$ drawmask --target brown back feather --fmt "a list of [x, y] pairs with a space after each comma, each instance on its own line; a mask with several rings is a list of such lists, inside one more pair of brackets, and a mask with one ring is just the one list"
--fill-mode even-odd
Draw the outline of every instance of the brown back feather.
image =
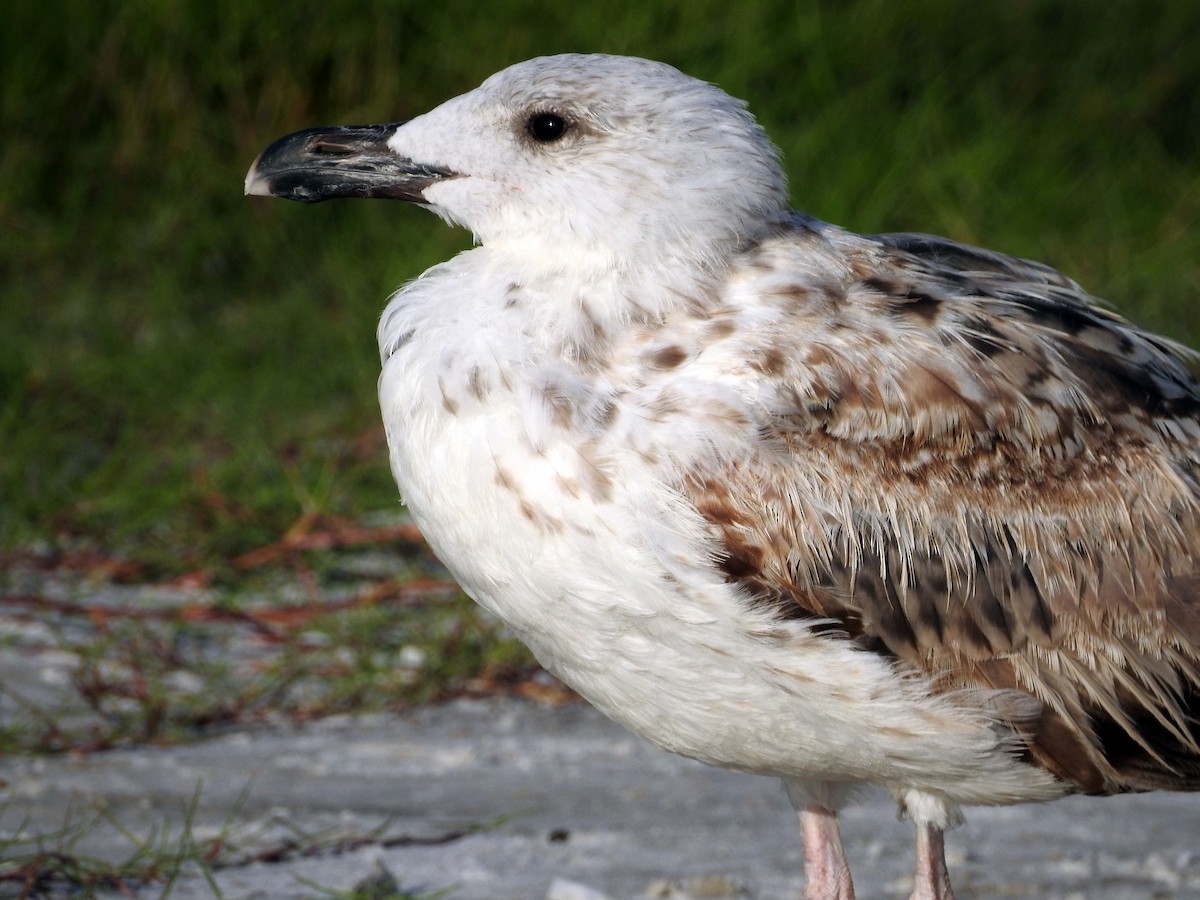
[[1017, 723], [1033, 760], [1087, 792], [1200, 788], [1200, 398], [1188, 351], [1125, 323], [1051, 268], [923, 235], [888, 235], [866, 240], [802, 225], [798, 239], [844, 255], [848, 275], [842, 283], [796, 284], [786, 291], [794, 304], [783, 327], [742, 341], [750, 358], [773, 359], [774, 406], [760, 424], [759, 453], [716, 470], [689, 473], [683, 485], [719, 538], [725, 575], [744, 588], [748, 603], [768, 603], [781, 617], [808, 617], [864, 648], [928, 672], [943, 689], [986, 688], [1027, 690], [1044, 704], [1037, 721]]

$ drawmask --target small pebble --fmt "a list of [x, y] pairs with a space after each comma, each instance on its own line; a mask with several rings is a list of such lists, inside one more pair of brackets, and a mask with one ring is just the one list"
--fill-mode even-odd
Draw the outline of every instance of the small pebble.
[[555, 878], [548, 889], [545, 900], [613, 900], [608, 895], [582, 884], [561, 878]]

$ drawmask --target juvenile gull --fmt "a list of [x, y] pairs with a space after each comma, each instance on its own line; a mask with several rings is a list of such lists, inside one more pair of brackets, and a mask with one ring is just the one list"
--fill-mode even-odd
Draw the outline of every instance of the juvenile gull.
[[741, 102], [662, 63], [611, 56], [564, 55], [521, 62], [409, 123], [309, 129], [272, 143], [249, 170], [245, 192], [308, 201], [351, 196], [409, 200], [474, 233], [479, 246], [431, 269], [395, 293], [380, 320], [380, 398], [393, 472], [416, 523], [467, 592], [514, 629], [546, 667], [618, 722], [665, 749], [723, 767], [781, 777], [801, 819], [809, 898], [853, 898], [836, 815], [859, 785], [883, 784], [918, 831], [914, 898], [950, 898], [942, 832], [960, 820], [960, 805], [1044, 801], [1067, 794], [1200, 789], [1200, 396], [1190, 351], [1110, 314], [1072, 280], [1045, 266], [922, 234], [858, 235], [789, 210], [779, 155]]

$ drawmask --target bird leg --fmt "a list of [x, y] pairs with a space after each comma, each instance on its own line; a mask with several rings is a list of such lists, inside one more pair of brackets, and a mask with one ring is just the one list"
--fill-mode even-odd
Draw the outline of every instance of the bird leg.
[[909, 900], [955, 900], [945, 859], [944, 830], [930, 824], [921, 824], [917, 826], [916, 858], [916, 868], [914, 880], [914, 889]]
[[839, 829], [837, 813], [821, 806], [812, 803], [804, 805], [799, 814], [805, 860], [806, 883], [804, 900], [854, 900], [855, 896], [851, 875], [845, 857]]

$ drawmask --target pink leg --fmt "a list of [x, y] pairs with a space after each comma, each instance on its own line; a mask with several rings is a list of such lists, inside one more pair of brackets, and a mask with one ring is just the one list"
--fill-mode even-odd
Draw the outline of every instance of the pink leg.
[[850, 872], [844, 854], [839, 828], [837, 813], [818, 805], [807, 803], [799, 813], [801, 824], [806, 876], [805, 900], [854, 900], [855, 896]]
[[913, 893], [910, 900], [955, 900], [945, 859], [944, 833], [940, 828], [926, 824], [917, 826], [917, 859]]

